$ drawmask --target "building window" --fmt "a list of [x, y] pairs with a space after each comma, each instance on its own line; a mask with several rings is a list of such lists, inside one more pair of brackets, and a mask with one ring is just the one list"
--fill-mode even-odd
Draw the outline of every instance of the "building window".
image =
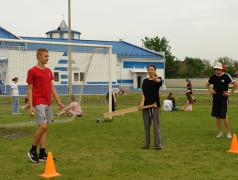
[[59, 82], [59, 72], [54, 72], [54, 80], [55, 82]]
[[64, 39], [64, 34], [62, 33], [60, 33], [60, 39]]
[[79, 81], [79, 73], [74, 73], [74, 81]]
[[85, 80], [84, 79], [85, 74], [86, 73], [82, 72], [80, 74], [80, 80], [81, 82]]
[[53, 34], [50, 34], [50, 38], [53, 38]]

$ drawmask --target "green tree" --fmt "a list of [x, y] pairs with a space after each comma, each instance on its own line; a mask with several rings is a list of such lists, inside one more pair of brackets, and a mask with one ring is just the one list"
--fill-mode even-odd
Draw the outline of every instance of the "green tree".
[[186, 57], [184, 61], [185, 61], [186, 65], [186, 68], [182, 74], [188, 78], [199, 77], [203, 76], [202, 75], [203, 70], [204, 72], [205, 66], [205, 65], [201, 59], [199, 58]]
[[179, 63], [178, 59], [174, 56], [172, 54], [170, 51], [171, 51], [171, 47], [169, 45], [169, 41], [164, 37], [160, 39], [157, 35], [155, 38], [151, 38], [145, 37], [145, 41], [143, 38], [142, 41], [143, 43], [146, 48], [153, 50], [157, 52], [164, 52], [165, 54], [165, 60], [166, 58], [165, 65], [165, 74], [166, 78], [170, 78], [175, 77], [177, 72], [178, 72], [179, 68]]
[[202, 62], [205, 66], [206, 70], [207, 69], [211, 67], [211, 64], [209, 60], [203, 59]]
[[215, 60], [215, 62], [219, 62], [223, 64], [221, 65], [230, 66], [234, 66], [235, 61], [233, 59], [226, 56], [224, 57], [220, 57]]
[[210, 77], [213, 73], [214, 75], [214, 73], [213, 69], [209, 60], [203, 59], [202, 61], [205, 67], [201, 75], [201, 77], [205, 78], [206, 77]]
[[225, 56], [226, 57], [220, 57], [215, 60], [215, 62], [219, 62], [226, 66], [226, 72], [232, 76], [234, 76], [234, 74], [237, 70], [238, 66], [238, 62], [229, 57]]

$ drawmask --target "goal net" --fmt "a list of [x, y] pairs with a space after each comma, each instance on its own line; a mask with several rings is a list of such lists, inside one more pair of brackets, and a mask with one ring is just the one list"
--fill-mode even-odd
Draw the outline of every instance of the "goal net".
[[[15, 126], [20, 126], [34, 124], [34, 118], [29, 116], [29, 109], [27, 103], [27, 88], [28, 84], [26, 82], [28, 70], [37, 64], [36, 52], [38, 48], [46, 48], [49, 52], [49, 60], [45, 67], [50, 68], [54, 77], [54, 84], [60, 99], [66, 108], [75, 99], [78, 104], [77, 108], [82, 109], [82, 117], [92, 118], [96, 121], [98, 119], [103, 119], [103, 114], [111, 111], [111, 94], [112, 85], [116, 87], [116, 72], [112, 71], [112, 67], [116, 67], [116, 54], [112, 54], [112, 47], [107, 45], [83, 44], [33, 41], [21, 40], [8, 40], [0, 39], [0, 112], [1, 110], [0, 125], [12, 124], [18, 124]], [[52, 106], [54, 117], [54, 122], [58, 123], [63, 122], [72, 121], [76, 118], [80, 118], [77, 113], [66, 113], [60, 112], [56, 102], [52, 95]], [[14, 77], [18, 77], [19, 103], [19, 114], [11, 113], [12, 106], [11, 91], [12, 80]], [[71, 46], [72, 52], [68, 51], [68, 46]], [[109, 91], [109, 100], [105, 97]]]

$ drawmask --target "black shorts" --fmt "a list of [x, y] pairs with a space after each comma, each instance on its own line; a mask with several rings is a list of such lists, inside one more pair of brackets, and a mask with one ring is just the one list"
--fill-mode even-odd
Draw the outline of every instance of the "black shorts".
[[212, 116], [223, 119], [226, 118], [227, 118], [227, 113], [228, 99], [214, 99], [213, 97], [213, 103], [211, 116]]

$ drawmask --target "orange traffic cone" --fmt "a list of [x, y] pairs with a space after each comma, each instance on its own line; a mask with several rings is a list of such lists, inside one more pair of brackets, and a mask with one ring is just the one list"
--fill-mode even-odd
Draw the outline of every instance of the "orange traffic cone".
[[233, 134], [233, 137], [230, 149], [231, 150], [225, 151], [228, 152], [238, 153], [238, 148], [237, 135], [235, 134]]
[[58, 173], [56, 173], [56, 171], [53, 159], [52, 154], [53, 153], [49, 152], [48, 153], [46, 164], [45, 170], [44, 174], [38, 175], [43, 177], [45, 178], [49, 178], [58, 176], [62, 176]]

